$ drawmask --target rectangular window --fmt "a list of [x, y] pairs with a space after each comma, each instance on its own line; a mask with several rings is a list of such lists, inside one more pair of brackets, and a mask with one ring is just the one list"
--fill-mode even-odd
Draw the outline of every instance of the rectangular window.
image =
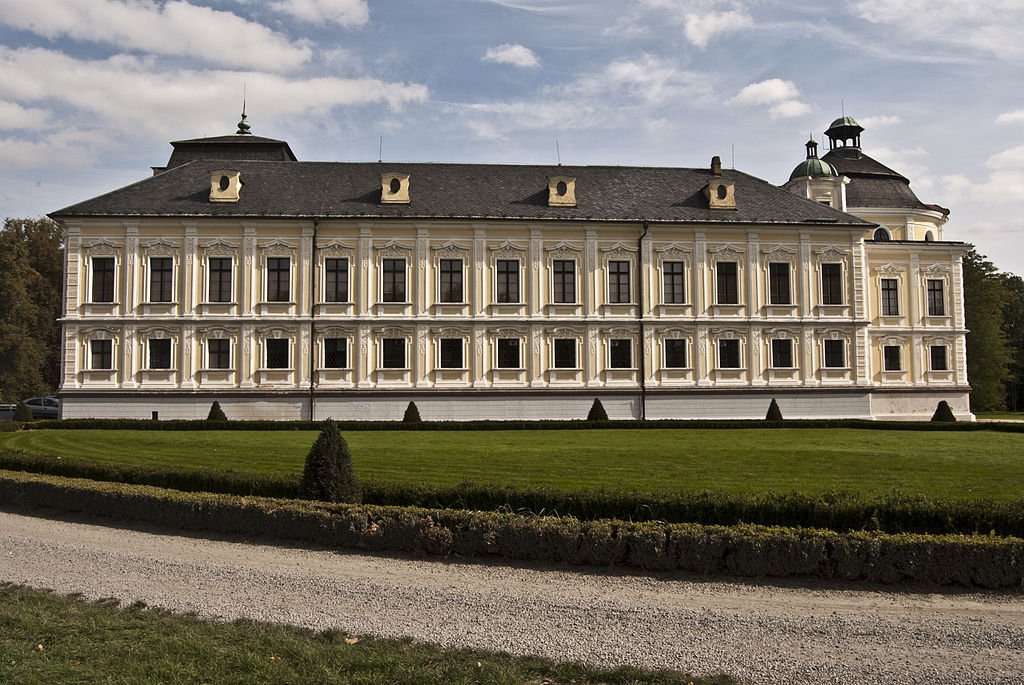
[[577, 352], [577, 339], [554, 339], [554, 368], [576, 368], [577, 364], [576, 360]]
[[846, 368], [845, 357], [845, 341], [841, 340], [824, 340], [824, 366], [828, 368]]
[[666, 304], [681, 304], [685, 303], [685, 292], [684, 263], [680, 261], [667, 261], [662, 263], [663, 293], [663, 302]]
[[503, 338], [497, 340], [497, 367], [505, 369], [514, 369], [521, 368], [520, 353], [520, 340], [517, 338]]
[[266, 368], [271, 369], [285, 369], [290, 368], [289, 349], [289, 339], [271, 338], [265, 340], [266, 354]]
[[716, 280], [716, 304], [739, 304], [738, 285], [738, 263], [734, 262], [717, 262], [715, 266]]
[[217, 257], [208, 259], [208, 302], [225, 303], [232, 301], [232, 258]]
[[883, 367], [885, 371], [898, 371], [902, 370], [901, 355], [901, 350], [900, 346], [894, 345], [888, 345], [883, 347]]
[[793, 368], [793, 344], [792, 340], [786, 339], [772, 339], [771, 344], [772, 368]]
[[386, 338], [382, 340], [381, 355], [381, 368], [402, 369], [406, 368], [406, 357], [405, 352], [406, 340], [403, 338]]
[[324, 263], [325, 287], [324, 296], [326, 302], [337, 303], [345, 303], [349, 301], [349, 262], [347, 258], [326, 258]]
[[497, 303], [520, 303], [520, 298], [519, 280], [520, 270], [519, 260], [496, 260], [496, 283], [495, 298]]
[[171, 369], [171, 339], [150, 339], [148, 344], [149, 350], [149, 369]]
[[90, 340], [90, 350], [91, 354], [90, 367], [92, 369], [108, 370], [113, 368], [112, 361], [112, 340]]
[[883, 316], [899, 316], [898, 279], [883, 278], [881, 281], [881, 310]]
[[230, 360], [230, 340], [225, 338], [212, 338], [207, 340], [208, 360], [208, 365], [210, 369], [228, 369], [231, 367]]
[[844, 300], [843, 294], [842, 271], [842, 265], [838, 263], [823, 263], [821, 266], [821, 290], [822, 304], [827, 305], [842, 305]]
[[93, 257], [92, 262], [92, 294], [91, 301], [95, 303], [114, 303], [114, 295], [115, 261], [113, 257]]
[[667, 368], [687, 368], [687, 348], [685, 339], [666, 339], [664, 347], [664, 366]]
[[464, 344], [461, 338], [453, 339], [441, 339], [439, 342], [439, 368], [458, 369], [463, 368], [463, 350]]
[[927, 302], [928, 316], [945, 316], [944, 281], [939, 279], [927, 279]]
[[267, 257], [267, 286], [266, 290], [268, 302], [290, 302], [290, 258], [284, 257]]
[[324, 368], [333, 369], [342, 369], [348, 367], [347, 360], [347, 338], [324, 338]]
[[553, 273], [553, 301], [556, 303], [576, 303], [575, 275], [575, 262], [572, 260], [554, 260], [552, 265]]
[[768, 264], [769, 270], [769, 303], [775, 305], [788, 305], [792, 304], [792, 299], [790, 287], [790, 263], [784, 263], [772, 262]]
[[173, 259], [169, 257], [151, 257], [150, 262], [150, 294], [149, 301], [164, 303], [173, 301]]
[[439, 301], [445, 303], [463, 303], [463, 261], [459, 259], [440, 259]]
[[609, 341], [609, 364], [610, 368], [621, 369], [632, 368], [632, 344], [630, 339], [613, 339]]
[[737, 339], [722, 339], [718, 341], [719, 363], [719, 368], [728, 369], [736, 369], [741, 368], [740, 359], [740, 341]]
[[406, 259], [382, 259], [382, 302], [406, 302]]
[[933, 371], [948, 371], [947, 347], [943, 345], [934, 345], [930, 347], [930, 369]]
[[630, 274], [630, 261], [608, 261], [608, 297], [610, 303], [619, 304], [626, 304], [631, 302]]

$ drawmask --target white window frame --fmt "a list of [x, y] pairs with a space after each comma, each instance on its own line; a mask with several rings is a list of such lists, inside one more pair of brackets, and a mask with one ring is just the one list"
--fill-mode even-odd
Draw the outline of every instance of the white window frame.
[[[468, 369], [467, 360], [467, 340], [465, 336], [455, 335], [438, 334], [435, 338], [434, 368], [439, 370], [448, 371], [464, 371]], [[458, 340], [461, 347], [461, 364], [458, 366], [442, 366], [441, 361], [441, 349], [443, 340]]]
[[[795, 342], [792, 337], [772, 337], [768, 339], [769, 368], [775, 370], [792, 370], [797, 368], [797, 351]], [[776, 341], [780, 343], [785, 342], [789, 344], [790, 366], [775, 366], [775, 347]]]
[[[744, 369], [744, 348], [743, 339], [739, 337], [720, 337], [715, 340], [715, 351], [716, 369], [720, 370], [735, 371]], [[736, 341], [738, 350], [737, 353], [738, 366], [723, 367], [721, 360], [721, 342], [726, 341]]]
[[[662, 340], [662, 369], [688, 369], [692, 368], [691, 357], [691, 346], [688, 338], [682, 337], [675, 338], [667, 337]], [[670, 341], [675, 342], [679, 342], [683, 345], [684, 366], [668, 366], [667, 357], [668, 344]]]
[[[605, 303], [611, 305], [632, 305], [636, 303], [634, 295], [635, 287], [634, 279], [635, 263], [632, 257], [615, 256], [605, 258], [605, 277], [604, 281], [605, 289]], [[612, 301], [611, 266], [613, 262], [626, 264], [626, 272], [628, 295], [627, 301]]]
[[[849, 347], [848, 340], [844, 338], [826, 338], [821, 341], [821, 368], [830, 370], [845, 369], [849, 369]], [[828, 357], [826, 351], [826, 345], [831, 342], [836, 342], [840, 343], [843, 355], [843, 366], [828, 366], [827, 361]]]
[[[120, 260], [116, 254], [87, 254], [85, 260], [88, 271], [87, 298], [83, 300], [89, 304], [110, 305], [117, 304], [117, 300], [120, 268]], [[112, 299], [109, 301], [97, 301], [93, 300], [94, 270], [94, 259], [113, 259], [113, 272]]]
[[[846, 264], [844, 260], [839, 261], [823, 261], [819, 263], [817, 273], [819, 282], [818, 286], [819, 304], [829, 307], [846, 305], [848, 299], [846, 285], [847, 281], [846, 274]], [[839, 284], [840, 302], [836, 303], [826, 303], [824, 296], [824, 280], [823, 268], [827, 265], [839, 265]]]
[[[580, 354], [581, 342], [579, 336], [567, 336], [555, 335], [550, 340], [550, 368], [554, 370], [566, 371], [567, 370], [579, 370], [582, 368], [580, 364]], [[568, 367], [560, 366], [556, 366], [556, 343], [560, 340], [572, 340], [575, 346], [574, 359], [574, 366]]]
[[[352, 280], [353, 264], [353, 259], [348, 255], [344, 255], [324, 254], [321, 259], [321, 263], [320, 304], [334, 305], [351, 304], [353, 301], [352, 296], [353, 278]], [[346, 294], [347, 296], [345, 300], [327, 300], [327, 260], [344, 260], [346, 263]]]
[[[435, 300], [436, 304], [453, 306], [458, 305], [464, 305], [468, 303], [467, 294], [468, 289], [467, 266], [467, 260], [465, 256], [461, 255], [457, 256], [449, 254], [437, 254], [436, 258], [435, 271], [436, 275], [435, 282]], [[461, 298], [458, 300], [441, 300], [442, 288], [442, 273], [441, 266], [443, 261], [457, 261], [461, 263]]]
[[[157, 253], [145, 255], [146, 262], [145, 277], [145, 301], [147, 304], [168, 305], [174, 304], [178, 301], [175, 296], [177, 295], [178, 277], [178, 260], [176, 256], [171, 254]], [[153, 299], [152, 286], [153, 266], [152, 261], [155, 259], [171, 259], [171, 272], [170, 299], [166, 300], [157, 301]], [[116, 284], [116, 271], [115, 273], [115, 286]]]
[[[165, 336], [153, 335], [146, 337], [145, 352], [145, 361], [146, 365], [143, 370], [154, 371], [171, 371], [175, 370], [174, 360], [176, 359], [177, 343], [173, 336]], [[166, 368], [154, 368], [151, 364], [152, 360], [151, 345], [154, 340], [168, 340], [170, 348], [169, 351], [169, 366]]]
[[[524, 358], [524, 350], [526, 344], [523, 336], [515, 335], [498, 335], [493, 338], [493, 368], [504, 371], [521, 370], [525, 369]], [[500, 356], [499, 351], [499, 342], [502, 340], [516, 340], [518, 344], [517, 346], [518, 358], [517, 366], [511, 367], [500, 366], [499, 361]]]
[[[407, 255], [398, 256], [394, 255], [381, 255], [378, 260], [378, 276], [377, 280], [378, 290], [378, 303], [384, 305], [398, 305], [410, 303], [411, 281], [410, 257]], [[404, 264], [404, 299], [400, 300], [384, 300], [384, 260], [401, 260]]]
[[[492, 304], [499, 305], [521, 305], [524, 301], [524, 278], [523, 259], [520, 257], [496, 256], [493, 260], [492, 295]], [[515, 301], [505, 302], [499, 301], [498, 296], [499, 291], [498, 284], [498, 262], [516, 262], [517, 265], [516, 270], [518, 282], [518, 297]]]
[[[229, 255], [225, 254], [209, 253], [203, 255], [205, 281], [203, 285], [203, 297], [202, 301], [204, 304], [223, 305], [233, 304], [237, 302], [236, 276], [238, 273], [238, 261], [236, 255], [232, 254]], [[210, 290], [212, 283], [210, 259], [227, 259], [231, 262], [230, 295], [230, 299], [226, 301], [215, 301], [210, 298]]]
[[[687, 261], [681, 258], [662, 259], [659, 265], [660, 287], [660, 299], [662, 305], [675, 306], [685, 305], [689, 304], [689, 299], [690, 289], [687, 285], [687, 280], [688, 266]], [[665, 297], [666, 285], [665, 263], [679, 264], [682, 266], [682, 299], [678, 302], [668, 302]]]
[[[408, 335], [382, 335], [377, 336], [377, 369], [388, 371], [408, 371], [410, 368], [410, 352], [411, 342]], [[384, 366], [384, 344], [386, 340], [403, 340], [403, 360], [404, 366], [400, 367]]]
[[[319, 349], [319, 354], [320, 368], [324, 369], [339, 370], [347, 370], [351, 369], [351, 359], [352, 337], [350, 336], [327, 333], [320, 336]], [[341, 339], [345, 340], [345, 357], [342, 366], [336, 366], [328, 367], [326, 361], [326, 341], [329, 339]]]
[[[290, 254], [286, 255], [265, 253], [262, 257], [262, 289], [263, 303], [280, 305], [287, 304], [294, 304], [296, 301], [296, 270], [294, 257]], [[269, 265], [268, 260], [273, 258], [276, 259], [287, 259], [289, 268], [288, 281], [289, 292], [287, 300], [269, 300]]]
[[[210, 337], [206, 337], [203, 341], [204, 364], [203, 369], [213, 371], [229, 371], [234, 370], [234, 358], [235, 344], [233, 338], [229, 336], [214, 336]], [[228, 366], [224, 367], [214, 367], [211, 363], [211, 352], [209, 343], [213, 340], [226, 340], [228, 344]]]
[[[789, 307], [794, 306], [795, 302], [794, 283], [794, 273], [795, 269], [792, 262], [785, 260], [770, 260], [765, 263], [765, 273], [767, 297], [767, 305], [777, 307]], [[787, 290], [786, 294], [788, 302], [777, 303], [773, 301], [776, 295], [771, 285], [772, 284], [771, 271], [772, 265], [785, 265], [787, 268]]]
[[[116, 341], [113, 336], [101, 335], [92, 335], [87, 338], [86, 350], [88, 361], [88, 370], [103, 371], [117, 371], [117, 346]], [[110, 343], [110, 367], [106, 368], [96, 367], [93, 366], [93, 356], [92, 345], [94, 341], [106, 341]]]
[[[902, 316], [903, 309], [902, 296], [904, 290], [903, 285], [903, 279], [898, 275], [881, 275], [878, 279], [877, 291], [879, 300], [878, 312], [880, 317], [898, 317]], [[883, 288], [883, 282], [887, 280], [892, 280], [896, 282], [896, 296], [895, 300], [896, 306], [896, 313], [886, 313], [885, 308], [885, 300]]]
[[[552, 257], [550, 261], [549, 279], [550, 291], [550, 304], [564, 306], [579, 305], [581, 301], [580, 294], [580, 260], [576, 257]], [[573, 289], [574, 299], [570, 301], [559, 301], [555, 299], [556, 292], [555, 287], [555, 262], [570, 262], [573, 266]]]

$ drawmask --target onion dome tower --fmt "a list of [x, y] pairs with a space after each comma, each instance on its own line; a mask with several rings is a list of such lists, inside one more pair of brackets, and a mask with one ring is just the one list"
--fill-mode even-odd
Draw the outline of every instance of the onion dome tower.
[[790, 176], [790, 180], [806, 177], [823, 177], [827, 176], [836, 177], [839, 175], [836, 169], [829, 163], [819, 159], [817, 152], [818, 143], [811, 139], [806, 144], [807, 155], [805, 160], [796, 166]]

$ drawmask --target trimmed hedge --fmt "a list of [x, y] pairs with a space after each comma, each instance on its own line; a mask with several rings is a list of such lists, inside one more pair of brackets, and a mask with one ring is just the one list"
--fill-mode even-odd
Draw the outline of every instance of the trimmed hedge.
[[[844, 419], [817, 420], [789, 419], [779, 422], [767, 422], [763, 420], [627, 420], [616, 419], [606, 421], [560, 420], [526, 421], [426, 421], [411, 423], [396, 421], [335, 421], [341, 431], [451, 431], [616, 429], [739, 429], [848, 428], [874, 430], [940, 431], [987, 431], [1024, 433], [1024, 422], [968, 422], [946, 423], [927, 420], [915, 422]], [[291, 431], [320, 431], [323, 422], [297, 421], [230, 421], [223, 423], [195, 420], [154, 421], [150, 419], [51, 419], [37, 421], [26, 427], [33, 429], [79, 429], [196, 431], [200, 430]]]
[[[569, 516], [583, 520], [610, 519], [715, 525], [753, 524], [828, 529], [838, 531], [865, 530], [895, 533], [944, 534], [992, 534], [1024, 537], [1024, 501], [946, 500], [895, 492], [885, 497], [867, 499], [851, 493], [829, 493], [820, 495], [780, 494], [749, 496], [707, 492], [650, 493], [607, 490], [568, 492], [547, 488], [523, 488], [467, 482], [448, 487], [368, 481], [361, 483], [364, 504], [491, 511], [542, 516]], [[0, 450], [0, 469], [145, 485], [187, 491], [293, 499], [300, 497], [299, 478], [279, 475], [110, 464], [83, 459]]]
[[0, 433], [7, 432], [14, 432], [20, 429], [19, 423], [13, 420], [9, 419], [0, 420]]
[[1020, 586], [1024, 578], [1024, 539], [990, 536], [929, 536], [859, 532], [842, 534], [824, 530], [750, 526], [704, 526], [695, 524], [633, 523], [609, 520], [583, 521], [574, 518], [526, 517], [512, 514], [320, 503], [180, 492], [150, 487], [108, 483], [13, 472], [0, 472], [0, 505], [41, 506], [192, 530], [274, 537], [334, 547], [394, 551], [443, 556], [452, 555], [481, 556], [599, 566], [623, 566], [642, 569], [756, 577], [796, 576], [889, 583], [921, 583], [995, 588]]

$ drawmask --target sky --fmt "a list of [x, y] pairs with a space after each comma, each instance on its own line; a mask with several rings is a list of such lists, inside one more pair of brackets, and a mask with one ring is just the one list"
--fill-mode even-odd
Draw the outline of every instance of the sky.
[[253, 134], [287, 140], [300, 160], [505, 163], [705, 167], [716, 154], [728, 165], [781, 185], [804, 156], [808, 135], [820, 141], [831, 120], [846, 113], [863, 125], [863, 151], [907, 177], [920, 200], [952, 209], [944, 238], [972, 243], [1002, 271], [1024, 272], [1024, 1], [1008, 0], [425, 0], [0, 0], [0, 217], [39, 216], [146, 177], [169, 158], [171, 140], [234, 133], [244, 98]]

